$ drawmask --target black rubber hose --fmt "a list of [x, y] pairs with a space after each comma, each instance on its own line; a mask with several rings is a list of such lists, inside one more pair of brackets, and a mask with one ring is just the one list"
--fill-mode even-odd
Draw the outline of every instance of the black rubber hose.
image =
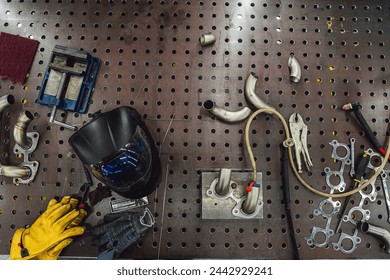
[[296, 240], [291, 211], [290, 197], [289, 174], [288, 150], [288, 149], [282, 144], [280, 145], [281, 155], [281, 162], [282, 170], [281, 168], [282, 182], [283, 198], [285, 211], [286, 213], [289, 231], [289, 234], [293, 252], [293, 259], [298, 260], [300, 259], [300, 257]]

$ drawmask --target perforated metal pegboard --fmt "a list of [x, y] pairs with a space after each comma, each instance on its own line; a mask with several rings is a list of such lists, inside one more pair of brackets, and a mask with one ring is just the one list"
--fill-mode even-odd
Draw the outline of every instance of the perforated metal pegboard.
[[[40, 44], [26, 84], [20, 85], [1, 80], [0, 94], [12, 93], [17, 101], [4, 117], [2, 149], [9, 152], [1, 158], [17, 165], [18, 159], [12, 154], [13, 140], [10, 134], [17, 115], [23, 108], [32, 111], [35, 117], [29, 129], [40, 133], [41, 139], [33, 158], [41, 163], [37, 177], [30, 185], [13, 186], [12, 180], [1, 178], [0, 195], [0, 254], [9, 254], [9, 242], [15, 229], [33, 222], [52, 197], [76, 193], [84, 179], [81, 163], [68, 145], [68, 139], [73, 132], [48, 123], [50, 108], [34, 103], [54, 44], [84, 49], [103, 61], [88, 112], [107, 111], [118, 106], [132, 105], [143, 115], [160, 151], [163, 170], [161, 185], [149, 198], [157, 223], [139, 243], [127, 250], [123, 258], [222, 258], [289, 259], [292, 255], [282, 201], [279, 154], [279, 144], [284, 137], [280, 123], [275, 118], [260, 116], [253, 125], [251, 134], [259, 171], [263, 173], [264, 218], [260, 220], [209, 221], [201, 219], [201, 171], [221, 168], [248, 169], [250, 164], [244, 149], [243, 133], [245, 123], [225, 124], [212, 117], [202, 109], [203, 100], [210, 99], [231, 111], [246, 106], [243, 89], [250, 71], [260, 76], [256, 86], [257, 94], [287, 118], [295, 111], [301, 114], [309, 128], [308, 142], [314, 166], [311, 173], [303, 175], [316, 188], [326, 190], [324, 168], [338, 165], [331, 158], [331, 147], [328, 143], [334, 139], [346, 144], [352, 136], [356, 139], [356, 151], [360, 152], [370, 146], [352, 115], [342, 112], [340, 106], [351, 101], [358, 101], [363, 105], [362, 111], [380, 141], [384, 142], [389, 119], [388, 82], [389, 30], [389, 3], [385, 1], [307, 1], [301, 0], [279, 1], [192, 1], [24, 0], [3, 0], [0, 5], [0, 31], [38, 39]], [[324, 248], [312, 248], [305, 243], [313, 226], [323, 226], [324, 220], [312, 213], [323, 198], [310, 193], [291, 176], [292, 209], [301, 258], [305, 259], [322, 258], [387, 258], [381, 242], [371, 236], [361, 234], [362, 242], [351, 255], [335, 252], [331, 246]], [[389, 229], [382, 188], [377, 183], [378, 199], [368, 205], [371, 212], [371, 222]], [[287, 63], [290, 53], [294, 53], [302, 65], [302, 80], [296, 84], [290, 82]], [[63, 252], [69, 256], [97, 256], [96, 248], [82, 247], [76, 242]], [[66, 121], [79, 126], [89, 121], [89, 114], [67, 114]], [[217, 39], [214, 45], [202, 48], [198, 40], [201, 34], [214, 33]]]

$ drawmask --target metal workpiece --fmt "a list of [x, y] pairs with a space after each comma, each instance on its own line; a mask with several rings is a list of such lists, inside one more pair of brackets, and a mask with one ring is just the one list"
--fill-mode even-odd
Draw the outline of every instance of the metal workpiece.
[[14, 129], [13, 133], [15, 142], [24, 150], [28, 150], [31, 146], [32, 144], [32, 140], [27, 137], [27, 129], [29, 125], [34, 118], [31, 112], [27, 111], [23, 111], [19, 116], [14, 127]]
[[215, 188], [215, 192], [217, 195], [222, 197], [227, 195], [228, 194], [230, 189], [231, 173], [232, 172], [231, 169], [226, 168], [222, 168], [220, 171], [220, 175], [219, 176], [218, 181]]
[[[222, 172], [218, 171], [206, 171], [202, 172], [202, 219], [212, 219], [216, 220], [221, 219], [261, 219], [263, 216], [263, 193], [261, 185], [254, 187], [248, 192], [248, 179], [252, 177], [250, 172], [230, 170], [231, 169], [221, 169]], [[224, 195], [217, 194], [216, 189], [221, 177], [228, 192]], [[262, 182], [262, 172], [257, 172], [258, 182]], [[225, 185], [229, 177], [229, 185]]]
[[1, 119], [2, 115], [8, 106], [14, 104], [15, 102], [15, 97], [11, 94], [7, 94], [0, 97], [0, 117]]
[[288, 60], [288, 65], [290, 72], [290, 80], [295, 83], [297, 83], [300, 81], [301, 77], [301, 68], [300, 64], [298, 60], [293, 53], [291, 53]]
[[259, 97], [256, 93], [256, 85], [258, 78], [258, 76], [253, 72], [251, 72], [248, 76], [245, 83], [245, 88], [244, 90], [245, 96], [248, 102], [257, 109], [258, 109], [270, 108], [275, 109], [269, 105]]
[[20, 179], [29, 178], [32, 174], [31, 169], [25, 166], [12, 166], [0, 165], [0, 176], [4, 176], [4, 177]]
[[[362, 239], [356, 235], [358, 235], [358, 231], [359, 230], [355, 229], [353, 235], [348, 234], [343, 232], [341, 234], [338, 242], [334, 242], [332, 243], [334, 251], [340, 251], [344, 253], [345, 254], [350, 254], [354, 252], [359, 244], [360, 244]], [[349, 240], [350, 245], [345, 245]]]
[[206, 100], [203, 104], [203, 108], [211, 114], [218, 118], [220, 120], [227, 123], [233, 123], [242, 121], [248, 118], [252, 112], [248, 107], [244, 107], [236, 111], [229, 111], [218, 106], [214, 102], [210, 100]]
[[215, 35], [211, 33], [206, 33], [208, 34], [203, 34], [199, 39], [200, 44], [204, 47], [205, 46], [211, 45], [215, 43], [216, 39]]
[[370, 234], [381, 240], [384, 244], [385, 249], [384, 247], [386, 253], [390, 254], [390, 232], [387, 230], [381, 227], [371, 224], [367, 222], [363, 222], [359, 224], [359, 228], [361, 232]]
[[259, 205], [259, 197], [261, 185], [254, 187], [249, 191], [247, 193], [245, 200], [243, 201], [241, 209], [243, 213], [244, 213], [247, 215], [252, 215], [256, 210], [256, 209]]

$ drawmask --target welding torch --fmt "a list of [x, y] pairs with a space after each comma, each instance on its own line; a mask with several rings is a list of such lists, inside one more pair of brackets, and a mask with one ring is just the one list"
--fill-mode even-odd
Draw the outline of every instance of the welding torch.
[[[386, 150], [382, 147], [369, 126], [362, 114], [360, 110], [361, 106], [359, 102], [353, 102], [345, 104], [341, 108], [345, 111], [353, 111], [360, 125], [368, 139], [376, 150], [381, 154], [384, 156], [386, 154]], [[389, 159], [390, 161], [390, 156]]]

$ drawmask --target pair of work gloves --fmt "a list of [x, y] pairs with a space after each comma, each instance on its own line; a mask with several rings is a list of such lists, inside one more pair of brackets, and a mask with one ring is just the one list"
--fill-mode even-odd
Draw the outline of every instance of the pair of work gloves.
[[82, 243], [92, 245], [97, 247], [100, 253], [97, 259], [117, 259], [129, 247], [143, 237], [146, 231], [154, 225], [155, 221], [154, 216], [148, 208], [145, 208], [138, 212], [124, 212], [108, 214], [104, 216], [103, 220], [82, 238]]
[[69, 196], [65, 196], [59, 201], [51, 198], [46, 209], [31, 226], [23, 228], [18, 228], [15, 232], [12, 239], [10, 254], [10, 258], [14, 260], [25, 260], [29, 259], [44, 260], [53, 260], [57, 259], [61, 252], [66, 247], [72, 242], [74, 237], [84, 234], [85, 229], [80, 224], [87, 213], [84, 209], [78, 209], [78, 200]]
[[[59, 202], [55, 199], [50, 200], [46, 210], [30, 227], [20, 228], [16, 230], [12, 239], [11, 247], [10, 258], [14, 260], [25, 260], [29, 259], [42, 260], [56, 260], [64, 248], [72, 242], [74, 237], [84, 234], [85, 228], [79, 225], [88, 213], [83, 209], [78, 209], [78, 200], [69, 196], [65, 196]], [[101, 253], [97, 259], [114, 259], [120, 257], [123, 251], [143, 237], [145, 232], [154, 225], [155, 221], [154, 216], [147, 207], [139, 212], [124, 212], [105, 215], [102, 221], [88, 232], [87, 237], [83, 238], [81, 242], [85, 245], [89, 244], [97, 247]]]

